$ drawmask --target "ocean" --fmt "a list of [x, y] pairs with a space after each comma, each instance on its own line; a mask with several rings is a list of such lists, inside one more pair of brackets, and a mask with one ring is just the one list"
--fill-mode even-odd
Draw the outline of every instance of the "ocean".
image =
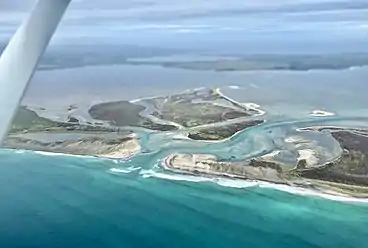
[[221, 186], [215, 183], [206, 181], [198, 182], [182, 181], [151, 177], [142, 177], [135, 171], [112, 172], [108, 169], [118, 166], [113, 161], [99, 159], [61, 156], [48, 156], [31, 152], [3, 150], [1, 154], [0, 179], [0, 247], [179, 247], [293, 247], [304, 248], [321, 247], [325, 248], [346, 247], [365, 247], [368, 219], [368, 203], [346, 202], [339, 200], [328, 200], [321, 197], [300, 195], [274, 189], [251, 185], [243, 188]]
[[[300, 128], [316, 125], [331, 125], [367, 127], [368, 117], [365, 79], [368, 75], [368, 68], [361, 68], [337, 71], [285, 72], [202, 72], [146, 66], [135, 67], [127, 66], [102, 66], [38, 72], [25, 99], [26, 104], [44, 105], [55, 111], [75, 102], [121, 99], [131, 100], [139, 97], [176, 92], [186, 89], [205, 86], [220, 87], [222, 92], [239, 102], [255, 102], [266, 112], [267, 123], [242, 132], [222, 143], [211, 143], [179, 139], [163, 134], [137, 130], [142, 146], [142, 153], [127, 160], [120, 161], [26, 151], [0, 150], [0, 212], [0, 247], [214, 247], [280, 247], [287, 248], [328, 247], [359, 248], [366, 246], [368, 215], [368, 201], [342, 197], [334, 197], [296, 188], [257, 182], [249, 182], [178, 175], [162, 171], [158, 166], [164, 157], [174, 152], [193, 153], [212, 153], [225, 160], [250, 158], [273, 152], [285, 136], [307, 140], [317, 140], [313, 145], [328, 144], [326, 157], [331, 158], [339, 151], [325, 136], [312, 137], [308, 132], [295, 131]], [[314, 117], [309, 114], [316, 109], [328, 111], [335, 115], [325, 117]], [[49, 93], [46, 97], [41, 88]]]

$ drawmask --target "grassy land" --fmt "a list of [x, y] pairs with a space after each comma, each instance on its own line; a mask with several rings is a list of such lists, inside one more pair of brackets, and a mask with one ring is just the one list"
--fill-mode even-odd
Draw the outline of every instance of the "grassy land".
[[165, 131], [174, 130], [178, 129], [174, 126], [170, 125], [164, 125], [152, 122], [150, 119], [140, 116], [140, 112], [144, 110], [145, 107], [131, 103], [128, 101], [118, 101], [116, 102], [110, 102], [98, 104], [93, 106], [89, 109], [89, 113], [93, 118], [97, 120], [108, 121], [113, 125], [120, 127], [130, 126], [134, 126], [141, 127], [153, 130]]
[[345, 194], [356, 197], [364, 197], [364, 198], [368, 197], [368, 187], [352, 185], [327, 181], [317, 180], [309, 180], [315, 185], [320, 186], [326, 189], [327, 189], [340, 193]]
[[18, 111], [14, 119], [10, 132], [31, 131], [44, 131], [47, 129], [56, 129], [61, 128], [61, 123], [56, 122], [39, 116], [36, 112], [31, 110], [24, 106], [21, 106]]
[[29, 132], [56, 131], [54, 132], [62, 131], [60, 132], [69, 131], [92, 132], [111, 132], [120, 131], [116, 128], [112, 128], [100, 126], [80, 125], [82, 124], [67, 122], [59, 122], [55, 121], [39, 116], [35, 111], [31, 110], [24, 106], [21, 106], [18, 111], [15, 117], [11, 128], [10, 133]]
[[348, 185], [350, 190], [354, 188], [354, 185], [360, 191], [360, 187], [368, 187], [368, 137], [360, 135], [347, 131], [337, 131], [332, 133], [333, 137], [337, 140], [344, 151], [339, 159], [326, 165], [326, 166], [319, 168], [299, 171], [300, 175], [305, 178], [327, 182], [331, 185], [339, 186], [342, 185]]
[[234, 110], [234, 109], [221, 106], [214, 105], [211, 103], [186, 103], [179, 102], [175, 103], [168, 103], [162, 106], [161, 113], [155, 116], [165, 120], [173, 121], [180, 124], [186, 127], [193, 127], [206, 124], [210, 124], [223, 121], [228, 119], [232, 119], [249, 116], [246, 112], [238, 111]]
[[223, 126], [215, 127], [211, 127], [199, 130], [193, 131], [189, 133], [188, 137], [195, 140], [221, 140], [230, 137], [235, 134], [235, 133], [250, 127], [262, 124], [264, 122], [261, 120], [257, 120], [253, 121], [246, 121], [238, 123], [231, 124]]

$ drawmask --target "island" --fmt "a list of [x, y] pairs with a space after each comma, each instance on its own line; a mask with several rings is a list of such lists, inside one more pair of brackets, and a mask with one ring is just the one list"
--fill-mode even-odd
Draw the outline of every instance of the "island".
[[[206, 177], [258, 181], [287, 185], [332, 194], [364, 198], [368, 198], [368, 129], [331, 126], [313, 126], [272, 133], [272, 121], [269, 126], [266, 113], [258, 104], [238, 102], [225, 95], [217, 88], [199, 88], [169, 95], [149, 97], [127, 101], [123, 100], [92, 104], [83, 112], [79, 105], [71, 104], [62, 113], [52, 116], [46, 106], [20, 106], [4, 147], [15, 149], [22, 149], [79, 155], [85, 155], [113, 159], [132, 159], [141, 152], [150, 153], [146, 150], [142, 151], [141, 134], [167, 138], [170, 143], [170, 138], [178, 144], [187, 142], [186, 147], [192, 144], [202, 146], [227, 144], [235, 146], [228, 150], [246, 150], [248, 145], [253, 149], [251, 153], [239, 152], [239, 157], [225, 154], [226, 160], [217, 154], [175, 153], [164, 158], [160, 168], [169, 173], [187, 174]], [[250, 143], [245, 143], [238, 147], [236, 143], [230, 144], [239, 135], [249, 133], [261, 131], [260, 135], [250, 136]], [[326, 112], [314, 111], [313, 120], [326, 118]], [[262, 142], [267, 142], [264, 147]]]
[[46, 106], [31, 107], [27, 106], [20, 106], [5, 144], [6, 148], [23, 149], [79, 155], [85, 155], [121, 159], [126, 159], [140, 152], [139, 135], [133, 130], [141, 129], [150, 132], [172, 132], [178, 130], [184, 130], [188, 139], [209, 141], [226, 139], [247, 128], [261, 124], [264, 120], [248, 120], [253, 116], [260, 113], [255, 109], [247, 107], [226, 98], [216, 89], [195, 89], [172, 95], [125, 101], [102, 102], [90, 106], [86, 112], [81, 112], [76, 104], [70, 104], [63, 115], [65, 119], [60, 119], [60, 116], [48, 117], [42, 116], [50, 113]]

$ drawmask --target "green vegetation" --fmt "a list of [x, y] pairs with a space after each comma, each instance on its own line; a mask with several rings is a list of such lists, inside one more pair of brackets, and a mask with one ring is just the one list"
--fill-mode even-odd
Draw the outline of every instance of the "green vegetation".
[[142, 118], [138, 124], [137, 125], [137, 126], [145, 128], [152, 130], [163, 131], [170, 131], [177, 130], [177, 127], [172, 125], [167, 125], [156, 123], [152, 121], [148, 118], [146, 118], [142, 117]]
[[[22, 106], [16, 115], [12, 127], [8, 136], [3, 145], [8, 148], [23, 149], [83, 155], [102, 155], [117, 151], [124, 149], [130, 154], [129, 148], [134, 152], [140, 147], [135, 142], [136, 138], [132, 135], [131, 131], [124, 130], [116, 127], [96, 126], [79, 124], [76, 118], [69, 117], [66, 122], [59, 122], [44, 118], [39, 116], [36, 112], [31, 110], [24, 106]], [[125, 144], [129, 144], [130, 148], [125, 146]], [[123, 151], [121, 157], [125, 156]]]
[[215, 105], [211, 103], [186, 103], [178, 102], [176, 103], [168, 103], [163, 105], [160, 114], [156, 113], [156, 117], [166, 120], [172, 121], [180, 124], [186, 127], [193, 127], [201, 125], [214, 123], [223, 121], [232, 118], [245, 117], [249, 115], [246, 112], [236, 111], [234, 109]]
[[61, 124], [62, 123], [55, 122], [46, 118], [40, 117], [36, 112], [31, 110], [24, 106], [21, 106], [18, 111], [14, 119], [13, 125], [12, 126], [10, 132], [31, 131], [44, 131], [48, 129], [55, 129], [60, 128]]
[[190, 132], [188, 136], [190, 138], [196, 140], [221, 140], [230, 137], [235, 134], [235, 133], [250, 127], [259, 125], [263, 123], [263, 121], [261, 120], [257, 120], [253, 121], [246, 121], [232, 124], [224, 125], [226, 126], [210, 127]]
[[10, 133], [28, 132], [51, 131], [59, 132], [66, 131], [91, 132], [113, 132], [120, 131], [116, 128], [114, 128], [99, 126], [85, 125], [81, 125], [77, 123], [73, 122], [59, 122], [48, 119], [40, 116], [34, 111], [29, 109], [25, 106], [21, 106], [18, 111], [14, 119], [14, 121], [10, 131]]
[[89, 109], [89, 113], [91, 117], [97, 120], [110, 121], [112, 125], [121, 126], [133, 126], [138, 124], [141, 119], [139, 113], [145, 109], [145, 107], [139, 105], [133, 104], [128, 101], [118, 101], [116, 102], [109, 102], [105, 103], [97, 104], [93, 106]]
[[303, 170], [299, 170], [299, 172], [302, 177], [326, 181], [349, 185], [364, 186], [368, 186], [368, 136], [359, 135], [348, 131], [338, 131], [332, 133], [333, 137], [339, 142], [344, 151], [339, 160], [328, 164], [326, 166], [314, 169]]
[[[245, 110], [238, 110], [235, 108], [227, 107], [213, 104], [211, 101], [217, 100], [220, 96], [212, 89], [203, 89], [205, 90], [191, 91], [185, 93], [143, 100], [147, 104], [152, 106], [153, 110], [150, 114], [160, 119], [177, 123], [185, 127], [193, 127], [206, 124], [210, 124], [236, 118], [250, 116]], [[177, 129], [175, 126], [167, 124], [167, 125], [153, 122], [150, 118], [139, 115], [146, 107], [135, 104], [128, 101], [111, 102], [103, 103], [92, 106], [89, 110], [91, 117], [97, 120], [108, 121], [113, 125], [121, 127], [126, 126], [133, 126], [142, 127], [153, 130], [168, 131]]]
[[356, 197], [362, 197], [367, 198], [368, 196], [368, 187], [352, 185], [340, 183], [337, 183], [329, 181], [315, 180], [311, 180], [314, 185], [322, 187], [322, 188], [337, 192], [344, 194], [350, 195]]
[[143, 117], [139, 113], [145, 109], [145, 107], [131, 103], [128, 101], [118, 101], [116, 102], [110, 102], [98, 104], [93, 106], [89, 109], [89, 113], [91, 117], [97, 120], [105, 121], [109, 121], [113, 125], [120, 127], [130, 126], [134, 126], [141, 127], [153, 130], [166, 131], [178, 129], [174, 126], [170, 125], [164, 125], [152, 122], [149, 118]]
[[262, 160], [263, 159], [253, 159], [244, 161], [232, 162], [225, 162], [205, 159], [200, 161], [196, 160], [198, 162], [193, 165], [192, 159], [184, 154], [173, 155], [171, 160], [166, 165], [166, 169], [199, 175], [203, 174], [204, 175], [227, 177], [242, 179], [260, 180], [273, 182], [276, 183], [281, 183], [288, 184], [285, 178], [280, 165], [276, 163]]

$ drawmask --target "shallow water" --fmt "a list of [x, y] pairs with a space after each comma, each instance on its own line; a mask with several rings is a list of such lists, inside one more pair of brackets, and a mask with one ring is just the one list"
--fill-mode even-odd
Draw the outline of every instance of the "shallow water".
[[210, 182], [198, 182], [176, 181], [142, 177], [133, 172], [129, 174], [109, 172], [108, 168], [118, 165], [108, 160], [102, 160], [40, 155], [28, 152], [15, 154], [11, 151], [1, 151], [2, 159], [0, 169], [0, 209], [2, 213], [0, 220], [0, 247], [192, 247], [360, 247], [364, 247], [368, 232], [366, 228], [368, 221], [368, 205], [326, 200], [321, 198], [300, 196], [267, 188], [235, 188], [220, 186]]
[[[295, 160], [298, 154], [294, 143], [285, 141], [294, 139], [313, 140], [304, 144], [306, 150], [311, 144], [326, 147], [321, 156], [322, 162], [334, 158], [341, 150], [328, 134], [316, 134], [296, 129], [317, 125], [367, 127], [368, 115], [365, 80], [368, 76], [368, 68], [359, 68], [355, 70], [298, 72], [251, 72], [219, 73], [145, 67], [116, 66], [108, 68], [98, 67], [39, 72], [26, 98], [26, 102], [40, 104], [48, 99], [39, 98], [39, 87], [50, 87], [50, 106], [57, 108], [61, 103], [66, 106], [77, 101], [112, 99], [130, 100], [151, 95], [177, 92], [186, 89], [204, 86], [219, 87], [223, 93], [240, 102], [256, 102], [266, 113], [267, 122], [260, 126], [250, 128], [221, 143], [212, 143], [174, 138], [170, 135], [136, 129], [142, 146], [142, 154], [120, 162], [103, 159], [74, 157], [21, 151], [1, 151], [0, 182], [0, 209], [3, 213], [0, 218], [0, 247], [200, 247], [358, 247], [364, 247], [368, 231], [368, 202], [324, 195], [300, 189], [263, 183], [177, 175], [162, 171], [159, 166], [165, 156], [175, 152], [192, 153], [212, 153], [225, 160], [243, 160], [285, 149], [292, 152], [279, 159]], [[314, 117], [309, 114], [316, 109], [334, 112], [336, 116], [324, 117]], [[69, 76], [63, 84], [50, 84], [49, 77], [58, 78], [56, 74]], [[106, 84], [105, 91], [96, 85], [103, 79]]]

